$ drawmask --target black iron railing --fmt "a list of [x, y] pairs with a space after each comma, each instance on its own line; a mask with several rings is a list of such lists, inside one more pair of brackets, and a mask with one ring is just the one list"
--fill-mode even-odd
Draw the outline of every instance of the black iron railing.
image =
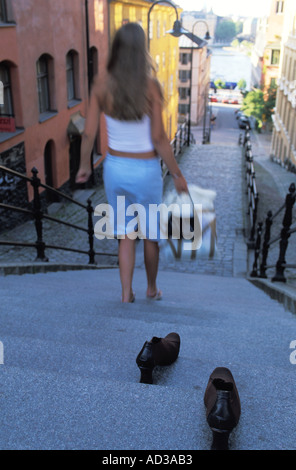
[[[45, 251], [46, 249], [63, 250], [88, 255], [88, 264], [96, 264], [95, 259], [95, 255], [102, 255], [117, 256], [117, 254], [111, 253], [105, 253], [95, 252], [94, 245], [93, 207], [90, 199], [87, 200], [87, 205], [80, 203], [64, 193], [45, 184], [38, 178], [38, 170], [35, 168], [32, 169], [32, 178], [0, 165], [0, 170], [3, 174], [7, 174], [24, 180], [32, 186], [33, 190], [33, 194], [32, 209], [23, 208], [3, 203], [0, 203], [0, 209], [5, 210], [20, 212], [30, 216], [34, 221], [37, 238], [36, 242], [19, 242], [7, 240], [0, 240], [0, 245], [20, 247], [30, 247], [35, 248], [37, 253], [36, 260], [45, 262], [49, 261]], [[82, 227], [48, 215], [41, 207], [40, 188], [44, 189], [79, 206], [84, 209], [87, 217], [87, 227]], [[43, 235], [43, 221], [44, 219], [73, 228], [85, 233], [88, 241], [88, 251], [65, 246], [48, 244], [44, 242]]]
[[[185, 146], [188, 146], [188, 139], [189, 125], [188, 120], [180, 125], [178, 130], [175, 135], [174, 139], [170, 142], [175, 158], [176, 158], [180, 155], [182, 151]], [[168, 170], [166, 166], [162, 160], [162, 174], [164, 179], [168, 175]], [[192, 135], [190, 132], [190, 143], [194, 143], [194, 140]]]
[[248, 244], [250, 248], [255, 248], [255, 237], [257, 217], [258, 210], [259, 196], [257, 189], [255, 173], [253, 161], [252, 148], [250, 137], [250, 133], [249, 128], [246, 128], [244, 136], [240, 133], [239, 141], [239, 145], [242, 145], [242, 154], [245, 162], [246, 176], [246, 181], [247, 191], [246, 189], [248, 204], [248, 209], [247, 213], [249, 216], [250, 230]]
[[[286, 254], [290, 237], [296, 233], [296, 228], [293, 224], [293, 209], [296, 198], [296, 193], [295, 184], [293, 183], [289, 186], [289, 191], [286, 196], [284, 204], [278, 209], [274, 215], [269, 210], [266, 218], [265, 223], [261, 222], [258, 224], [255, 248], [253, 269], [250, 275], [252, 277], [268, 278], [267, 277], [266, 271], [271, 268], [276, 268], [275, 274], [272, 278], [272, 282], [286, 282], [285, 269], [288, 268], [296, 269], [296, 264], [288, 264], [286, 261]], [[268, 265], [267, 261], [270, 247], [279, 241], [279, 252], [276, 264]], [[280, 233], [271, 240], [271, 228], [276, 218], [284, 212], [284, 214]]]

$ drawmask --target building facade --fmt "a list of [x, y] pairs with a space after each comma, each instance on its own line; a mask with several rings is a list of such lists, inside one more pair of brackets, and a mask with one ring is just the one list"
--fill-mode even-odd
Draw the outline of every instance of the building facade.
[[[0, 106], [0, 164], [18, 170], [31, 176], [31, 168], [37, 167], [41, 181], [58, 188], [75, 177], [80, 155], [80, 143], [88, 101], [90, 83], [94, 74], [105, 65], [108, 49], [107, 0], [73, 0], [69, 2], [54, 0], [47, 2], [19, 0], [0, 0], [0, 79], [4, 85], [4, 105]], [[31, 200], [32, 192], [29, 186], [28, 193], [22, 196]], [[6, 196], [10, 186], [4, 182]]]
[[271, 87], [277, 86], [280, 72], [281, 56], [281, 47], [283, 32], [285, 5], [289, 0], [272, 0], [269, 14], [267, 17], [259, 19], [257, 23], [257, 28], [255, 44], [252, 56], [252, 73], [251, 86], [259, 87], [265, 92]]
[[273, 132], [271, 154], [278, 162], [286, 166], [286, 168], [296, 172], [296, 3], [292, 0], [286, 0], [285, 5], [285, 9], [283, 31], [283, 41], [281, 51], [282, 60], [281, 63], [281, 71], [277, 93], [276, 104], [276, 108], [273, 117], [274, 128]]
[[193, 41], [184, 36], [179, 38], [179, 80], [178, 84], [179, 92], [179, 121], [181, 122], [189, 118], [192, 125], [196, 125], [200, 123], [205, 113], [208, 102], [208, 97], [210, 81], [211, 54], [207, 47], [207, 42], [193, 35]]

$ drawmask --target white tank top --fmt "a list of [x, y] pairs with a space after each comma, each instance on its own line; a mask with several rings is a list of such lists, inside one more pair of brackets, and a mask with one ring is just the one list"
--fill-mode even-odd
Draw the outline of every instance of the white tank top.
[[148, 115], [144, 115], [142, 119], [138, 121], [124, 121], [113, 118], [108, 115], [105, 115], [106, 119], [108, 139], [108, 145], [113, 150], [122, 152], [139, 153], [143, 153], [153, 151], [154, 147], [151, 136], [151, 121]]

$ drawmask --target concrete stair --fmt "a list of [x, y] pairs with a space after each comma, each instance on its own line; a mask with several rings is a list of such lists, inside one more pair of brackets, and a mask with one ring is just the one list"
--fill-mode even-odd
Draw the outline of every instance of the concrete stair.
[[[296, 339], [296, 317], [245, 279], [161, 271], [159, 275], [159, 284], [165, 295], [161, 302], [152, 302], [145, 299], [145, 273], [143, 269], [135, 270], [136, 303], [121, 305], [118, 269], [100, 269], [1, 277], [0, 286], [1, 303], [0, 338], [4, 347], [4, 365], [0, 365], [0, 396], [1, 410], [0, 449], [202, 450], [210, 449], [211, 433], [206, 421], [203, 398], [209, 375], [216, 366], [230, 367], [236, 381], [242, 404], [242, 416], [238, 426], [231, 435], [230, 448], [239, 450], [264, 449], [296, 449], [294, 433], [296, 407], [295, 394], [295, 366], [290, 363], [290, 342]], [[171, 367], [155, 369], [153, 385], [139, 384], [140, 375], [135, 359], [145, 340], [155, 336], [164, 336], [172, 331], [179, 332], [181, 339], [180, 357]]]

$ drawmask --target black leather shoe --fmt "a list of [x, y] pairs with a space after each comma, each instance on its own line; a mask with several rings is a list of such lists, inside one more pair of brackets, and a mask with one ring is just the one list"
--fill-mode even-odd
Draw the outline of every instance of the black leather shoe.
[[180, 346], [180, 336], [176, 333], [170, 333], [164, 338], [153, 337], [150, 342], [146, 341], [136, 359], [136, 362], [141, 372], [141, 376], [140, 383], [152, 384], [153, 380], [152, 373], [155, 366], [167, 366], [172, 364], [178, 357]]
[[207, 421], [213, 433], [212, 450], [227, 450], [229, 436], [234, 427], [238, 424], [241, 412], [240, 400], [234, 379], [229, 369], [222, 367], [220, 367], [215, 369], [211, 375], [205, 392], [204, 401], [206, 408], [206, 413]]

